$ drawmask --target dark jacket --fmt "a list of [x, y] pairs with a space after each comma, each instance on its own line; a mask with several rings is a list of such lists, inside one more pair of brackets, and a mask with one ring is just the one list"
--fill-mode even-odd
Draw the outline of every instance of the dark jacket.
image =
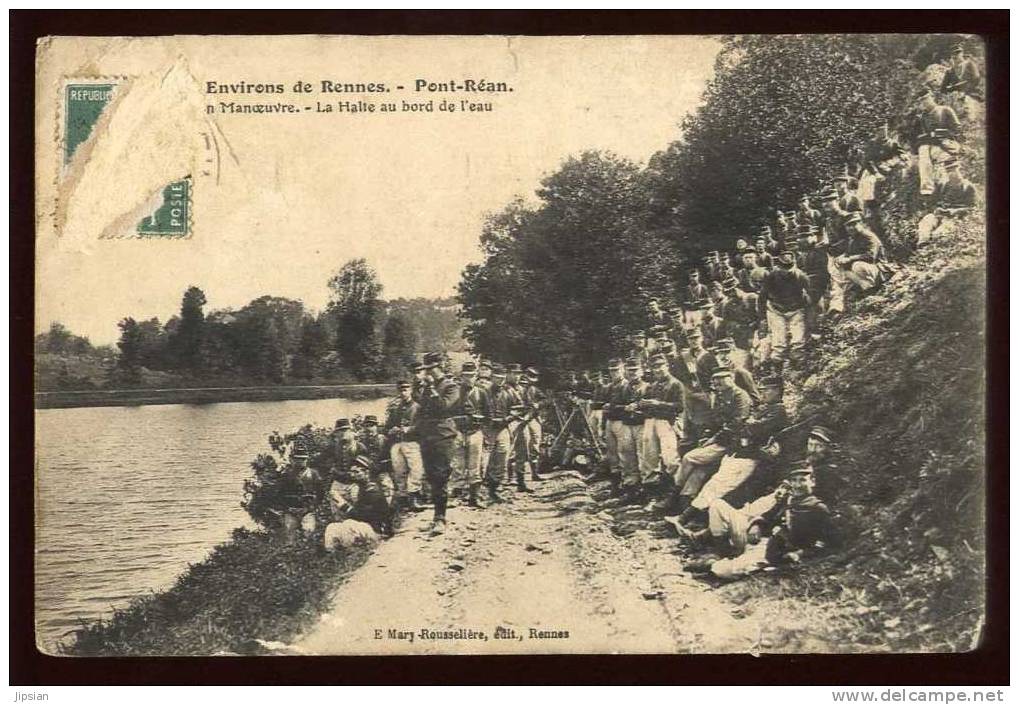
[[643, 398], [638, 405], [647, 418], [663, 419], [673, 423], [676, 418], [683, 410], [683, 392], [681, 383], [670, 374], [665, 380], [652, 382], [649, 386]]
[[711, 427], [717, 442], [728, 447], [736, 446], [737, 440], [743, 432], [743, 428], [752, 408], [752, 403], [748, 394], [737, 386], [712, 395], [711, 406]]
[[387, 432], [399, 427], [408, 427], [407, 431], [400, 437], [394, 437], [395, 442], [417, 440], [417, 418], [419, 414], [420, 407], [418, 403], [412, 400], [404, 402], [402, 399], [398, 399], [388, 407], [385, 425]]
[[460, 405], [460, 384], [456, 381], [449, 377], [442, 377], [436, 381], [423, 392], [420, 403], [421, 407], [419, 419], [419, 424], [422, 440], [426, 441], [456, 438], [458, 431], [457, 422], [453, 417], [457, 415]]
[[811, 283], [804, 272], [796, 268], [787, 269], [782, 267], [777, 267], [769, 272], [765, 278], [758, 299], [759, 312], [762, 316], [766, 315], [767, 306], [769, 303], [780, 312], [790, 312], [803, 309], [809, 304], [808, 290]]
[[[643, 380], [635, 380], [627, 384], [626, 390], [623, 399], [623, 406], [637, 402], [644, 398], [649, 384]], [[638, 425], [643, 424], [645, 416], [639, 409], [634, 412], [622, 412], [621, 419], [626, 425]]]
[[774, 507], [764, 514], [751, 520], [750, 525], [762, 525], [762, 535], [772, 534], [766, 550], [766, 559], [769, 563], [778, 564], [785, 562], [785, 554], [802, 549], [805, 557], [820, 555], [838, 544], [837, 536], [828, 507], [814, 494], [795, 500], [788, 497], [776, 503]]

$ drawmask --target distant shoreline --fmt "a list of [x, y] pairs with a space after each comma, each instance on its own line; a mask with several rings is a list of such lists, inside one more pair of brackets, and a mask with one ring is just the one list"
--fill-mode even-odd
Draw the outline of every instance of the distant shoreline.
[[161, 389], [133, 389], [35, 392], [35, 408], [39, 409], [176, 404], [204, 404], [251, 401], [311, 400], [336, 398], [351, 399], [371, 399], [395, 394], [395, 383], [375, 384], [310, 385], [304, 386], [224, 387]]

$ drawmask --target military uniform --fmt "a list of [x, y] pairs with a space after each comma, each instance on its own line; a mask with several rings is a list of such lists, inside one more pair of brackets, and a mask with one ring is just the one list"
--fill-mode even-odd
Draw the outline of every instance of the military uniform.
[[[441, 374], [422, 392], [419, 426], [426, 477], [431, 488], [434, 505], [434, 517], [433, 532], [440, 532], [444, 530], [446, 510], [448, 501], [447, 486], [454, 460], [458, 430], [455, 416], [460, 404], [460, 386], [455, 380]], [[425, 364], [433, 369], [442, 365], [442, 355], [430, 352], [425, 359]]]
[[[644, 397], [649, 384], [642, 378], [628, 380], [622, 396], [621, 411], [622, 433], [617, 446], [621, 462], [622, 486], [626, 488], [637, 488], [640, 484], [639, 459], [642, 452], [642, 434], [645, 415], [635, 407]], [[632, 360], [627, 365], [628, 371], [642, 367], [638, 361]], [[632, 404], [632, 409], [624, 408]]]
[[[711, 410], [713, 435], [709, 443], [695, 448], [684, 455], [674, 479], [678, 494], [690, 501], [698, 494], [706, 481], [717, 468], [719, 461], [732, 449], [736, 446], [746, 420], [750, 414], [752, 403], [748, 394], [734, 384], [730, 387], [722, 389], [712, 395]], [[732, 377], [732, 371], [716, 371], [713, 377], [725, 376]]]
[[870, 230], [864, 226], [861, 227], [862, 220], [858, 214], [849, 214], [845, 221], [846, 228], [852, 228], [846, 247], [844, 256], [836, 259], [834, 273], [835, 280], [843, 287], [848, 283], [854, 284], [863, 292], [870, 291], [881, 282], [882, 276], [879, 264], [883, 258], [883, 246], [879, 238]]
[[782, 362], [788, 349], [790, 358], [796, 359], [800, 356], [805, 342], [805, 309], [810, 304], [809, 291], [810, 282], [806, 275], [795, 267], [795, 253], [787, 251], [782, 256], [779, 267], [769, 272], [763, 283], [758, 300], [760, 313], [766, 317], [771, 343], [770, 358]]
[[[607, 460], [611, 474], [621, 480], [623, 463], [620, 448], [625, 444], [623, 422], [623, 409], [628, 383], [624, 377], [610, 382], [606, 391], [603, 406], [603, 417], [605, 421], [605, 440]], [[610, 369], [617, 369], [622, 367], [622, 361], [614, 359], [610, 361]]]
[[[417, 419], [420, 407], [417, 401], [398, 399], [389, 405], [385, 424], [386, 432], [391, 441], [389, 453], [393, 477], [399, 496], [420, 495], [424, 478], [424, 466], [417, 434]], [[401, 389], [409, 387], [410, 383], [405, 382], [400, 384]]]
[[[642, 399], [636, 404], [645, 418], [642, 430], [641, 451], [639, 468], [642, 484], [646, 486], [657, 486], [661, 480], [662, 465], [666, 473], [673, 475], [678, 464], [678, 442], [676, 428], [677, 417], [683, 412], [683, 391], [681, 383], [669, 373], [662, 379], [657, 379], [649, 384]], [[661, 365], [668, 366], [668, 359], [663, 355], [658, 355], [651, 358], [651, 366]]]

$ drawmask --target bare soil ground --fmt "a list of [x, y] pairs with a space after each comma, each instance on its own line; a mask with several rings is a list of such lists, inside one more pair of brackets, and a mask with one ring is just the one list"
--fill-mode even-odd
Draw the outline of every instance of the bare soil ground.
[[[598, 508], [590, 488], [576, 475], [563, 472], [537, 485], [532, 496], [508, 490], [513, 502], [478, 510], [456, 505], [450, 509], [448, 532], [435, 538], [427, 535], [428, 512], [408, 518], [397, 535], [379, 547], [365, 565], [336, 590], [332, 608], [285, 652], [313, 654], [676, 653], [757, 652], [761, 647], [761, 622], [719, 598], [712, 588], [682, 572], [674, 539], [659, 538], [647, 527], [624, 538], [617, 535], [619, 518]], [[476, 631], [484, 638], [421, 639], [421, 629], [436, 632]], [[536, 638], [535, 632], [569, 633], [568, 638]], [[414, 633], [413, 640], [390, 635], [390, 631]]]

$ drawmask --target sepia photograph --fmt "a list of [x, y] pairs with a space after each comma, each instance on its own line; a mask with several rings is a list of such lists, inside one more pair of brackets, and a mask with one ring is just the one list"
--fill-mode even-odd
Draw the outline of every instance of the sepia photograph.
[[987, 632], [987, 49], [981, 35], [962, 33], [573, 35], [310, 35], [45, 36], [35, 53], [34, 617], [36, 649], [57, 657], [961, 653], [979, 649]]

